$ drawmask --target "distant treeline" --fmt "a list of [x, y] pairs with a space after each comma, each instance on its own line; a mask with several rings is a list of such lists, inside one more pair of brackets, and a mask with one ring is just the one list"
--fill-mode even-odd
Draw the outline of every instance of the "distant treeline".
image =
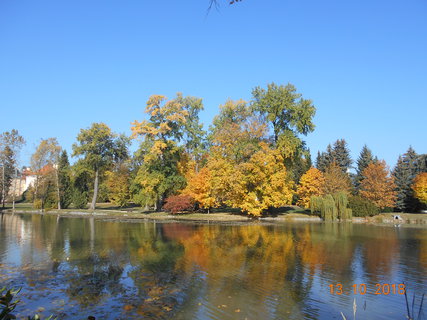
[[[93, 123], [90, 128], [81, 129], [72, 148], [76, 162], [71, 167], [66, 151], [59, 146], [56, 138], [43, 139], [32, 156], [30, 168], [24, 171], [17, 168], [17, 158], [24, 141], [16, 129], [0, 135], [1, 196], [3, 208], [6, 200], [15, 202], [16, 185], [11, 182], [24, 175], [32, 177], [34, 181], [25, 194], [26, 200], [32, 202], [35, 208], [86, 208], [95, 209], [96, 202], [111, 202], [121, 207], [134, 203], [150, 210], [164, 209], [174, 212], [198, 210], [208, 212], [212, 208], [225, 206], [239, 209], [250, 215], [259, 216], [277, 208], [294, 204], [320, 212], [315, 206], [328, 203], [333, 205], [346, 216], [352, 212], [356, 215], [372, 215], [384, 210], [415, 212], [423, 209], [427, 202], [427, 154], [418, 155], [411, 147], [398, 160], [396, 167], [390, 172], [385, 162], [374, 156], [368, 147], [364, 146], [356, 163], [352, 161], [346, 141], [341, 139], [328, 146], [325, 152], [319, 152], [314, 166], [303, 137], [315, 130], [313, 119], [316, 110], [311, 100], [304, 99], [292, 84], [278, 85], [271, 83], [265, 88], [257, 87], [252, 90], [251, 102], [228, 100], [223, 104], [208, 131], [204, 131], [198, 115], [203, 108], [202, 99], [178, 93], [173, 100], [160, 95], [152, 95], [146, 105], [147, 120], [133, 122], [131, 138], [114, 133], [105, 123]], [[131, 139], [137, 139], [140, 143], [138, 150], [131, 156], [128, 149]], [[355, 174], [351, 173], [350, 168], [355, 168]]]

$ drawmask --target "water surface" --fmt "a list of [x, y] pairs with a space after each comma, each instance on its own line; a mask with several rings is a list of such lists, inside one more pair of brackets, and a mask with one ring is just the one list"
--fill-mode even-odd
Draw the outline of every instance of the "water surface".
[[[415, 292], [417, 300], [427, 287], [427, 229], [407, 226], [378, 226], [359, 224], [292, 223], [276, 225], [255, 224], [235, 225], [107, 221], [88, 218], [59, 218], [52, 216], [5, 214], [0, 220], [0, 284], [23, 288], [20, 294], [22, 301], [17, 310], [21, 318], [37, 311], [45, 316], [53, 314], [60, 319], [86, 319], [90, 314], [99, 319], [342, 319], [341, 312], [352, 320], [354, 298], [357, 306], [356, 319], [406, 319], [405, 297], [392, 289], [389, 294], [374, 294], [377, 285], [406, 283], [411, 300]], [[367, 294], [353, 294], [353, 284], [366, 284]], [[343, 294], [337, 294], [338, 283], [342, 285]], [[331, 294], [331, 284], [336, 292]]]

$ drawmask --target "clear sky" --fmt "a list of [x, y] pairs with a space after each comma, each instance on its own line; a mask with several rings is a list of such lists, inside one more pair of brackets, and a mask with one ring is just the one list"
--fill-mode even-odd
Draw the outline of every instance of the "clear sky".
[[399, 154], [403, 154], [411, 144], [418, 153], [427, 153], [427, 2], [423, 0], [365, 0], [353, 1], [331, 0], [247, 0], [230, 6], [223, 0], [219, 11], [213, 10], [207, 15], [208, 0], [166, 1], [123, 0], [75, 0], [71, 1], [43, 0], [0, 0], [0, 132], [16, 128], [28, 140], [22, 155], [22, 165], [28, 164], [30, 156], [41, 138], [57, 137], [61, 145], [69, 151], [80, 129], [89, 127], [93, 122], [106, 122], [114, 131], [130, 134], [130, 122], [143, 119], [145, 103], [151, 94], [162, 94], [172, 98], [176, 92], [203, 98], [205, 109], [201, 117], [207, 128], [221, 104], [228, 98], [250, 100], [253, 87], [274, 81], [279, 84], [293, 83], [305, 98], [312, 99], [317, 109], [315, 118], [316, 130], [305, 138], [315, 159], [318, 150], [325, 150], [327, 145], [342, 137], [347, 141], [355, 160], [365, 142], [378, 157], [393, 167]]

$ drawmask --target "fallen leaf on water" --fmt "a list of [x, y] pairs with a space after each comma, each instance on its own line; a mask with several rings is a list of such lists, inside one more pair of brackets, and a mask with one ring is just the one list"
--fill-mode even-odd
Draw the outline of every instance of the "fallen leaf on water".
[[129, 311], [133, 309], [134, 307], [131, 305], [126, 305], [122, 308], [126, 311]]

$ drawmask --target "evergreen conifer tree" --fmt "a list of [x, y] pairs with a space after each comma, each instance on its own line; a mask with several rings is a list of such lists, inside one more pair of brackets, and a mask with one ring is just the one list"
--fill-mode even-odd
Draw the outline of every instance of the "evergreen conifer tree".
[[364, 145], [361, 151], [356, 163], [357, 165], [356, 170], [355, 181], [355, 186], [358, 191], [360, 188], [360, 183], [363, 178], [362, 172], [370, 163], [375, 161], [375, 160], [371, 151], [366, 145]]
[[344, 139], [338, 139], [334, 144], [332, 150], [332, 158], [335, 163], [344, 171], [342, 172], [348, 172], [351, 166], [352, 162], [352, 160], [350, 156], [350, 152], [348, 148], [347, 143]]
[[326, 168], [328, 167], [327, 163], [326, 154], [325, 152], [320, 153], [320, 151], [319, 150], [317, 155], [316, 162], [316, 168], [319, 170], [323, 172], [325, 172]]
[[404, 155], [399, 157], [396, 167], [394, 168], [393, 175], [395, 179], [396, 188], [397, 193], [396, 208], [401, 211], [412, 212], [416, 211], [419, 207], [419, 202], [414, 196], [413, 191], [411, 188], [413, 181], [419, 170], [418, 165], [418, 156], [413, 148], [409, 147], [408, 151]]
[[417, 164], [418, 172], [418, 173], [427, 172], [427, 154], [422, 154], [418, 156]]
[[72, 188], [70, 174], [70, 166], [66, 150], [63, 150], [60, 156], [58, 166], [58, 174], [59, 194], [60, 208], [64, 209], [68, 208], [72, 201]]

